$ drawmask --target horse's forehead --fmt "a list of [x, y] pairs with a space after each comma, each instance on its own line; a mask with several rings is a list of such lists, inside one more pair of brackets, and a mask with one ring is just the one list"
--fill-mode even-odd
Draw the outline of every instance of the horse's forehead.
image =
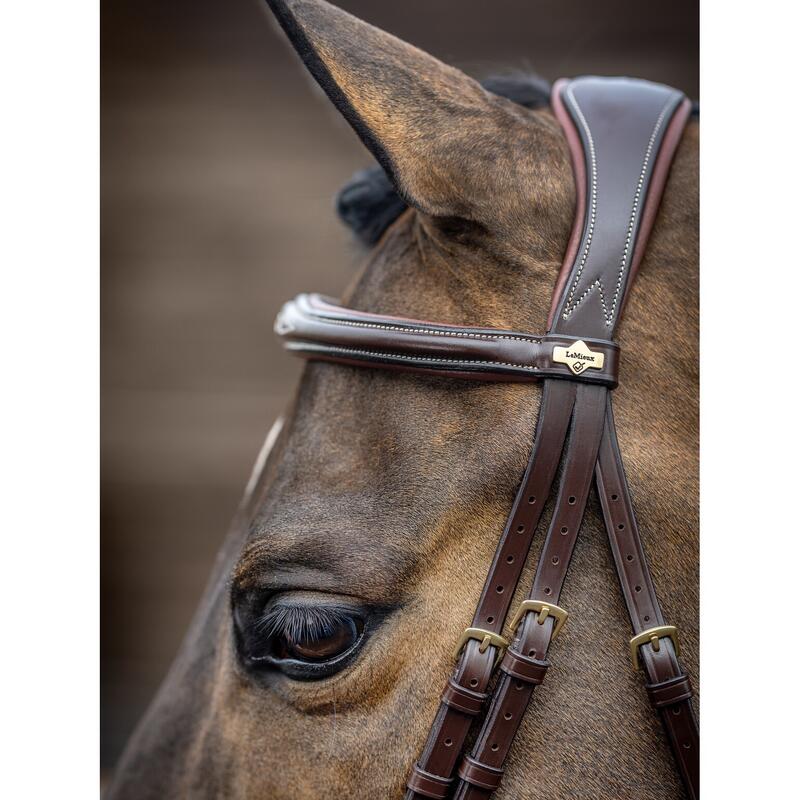
[[502, 516], [525, 464], [536, 414], [538, 388], [519, 384], [468, 384], [465, 389], [411, 376], [372, 373], [316, 363], [309, 366], [272, 486], [252, 523], [248, 543], [237, 568], [236, 579], [242, 585], [261, 585], [267, 580], [275, 588], [308, 585], [324, 590], [345, 586], [367, 598], [385, 600], [389, 586], [404, 592], [407, 580], [425, 565], [431, 566], [444, 541], [469, 537], [475, 517]]

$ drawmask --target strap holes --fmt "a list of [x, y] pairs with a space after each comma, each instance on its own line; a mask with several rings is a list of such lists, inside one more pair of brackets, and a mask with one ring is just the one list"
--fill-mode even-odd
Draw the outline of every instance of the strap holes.
[[672, 710], [673, 715], [677, 716], [681, 714], [681, 709], [679, 706], [675, 706]]
[[568, 502], [570, 505], [574, 505], [576, 502], [576, 497], [574, 496], [569, 496], [568, 501]]
[[535, 649], [530, 649], [528, 652], [528, 656], [535, 659], [536, 653]]
[[533, 504], [537, 501], [536, 500], [535, 496], [529, 496], [528, 501], [529, 504]]
[[545, 587], [544, 589], [544, 593], [549, 596], [552, 592], [552, 589], [549, 587]]
[[505, 712], [504, 715], [504, 719], [508, 721], [509, 720], [511, 720], [513, 715], [512, 716], [511, 712]]
[[474, 688], [475, 687], [478, 685], [478, 680], [475, 678], [474, 678], [469, 681], [470, 686]]
[[559, 563], [559, 559], [557, 556], [553, 556], [552, 558], [552, 562], [555, 566], [556, 565]]
[[516, 681], [515, 684], [515, 688], [518, 692], [524, 688], [524, 683], [520, 681]]
[[513, 555], [508, 555], [506, 561], [508, 562], [506, 563], [513, 564], [515, 559]]
[[504, 588], [501, 584], [496, 587], [496, 591], [498, 594], [502, 594], [504, 590]]
[[624, 523], [619, 523], [617, 526], [618, 530], [624, 530], [625, 526]]
[[519, 533], [523, 533], [525, 530], [525, 526], [523, 525], [519, 525], [517, 528], [517, 532]]
[[488, 624], [490, 624], [494, 622], [494, 618], [493, 616], [489, 616], [486, 621], [487, 621]]
[[650, 618], [650, 616], [649, 615], [645, 615], [643, 618], [644, 622], [649, 622]]
[[687, 750], [688, 750], [691, 748], [691, 744], [689, 742], [685, 742], [684, 744], [683, 742], [683, 748]]
[[629, 562], [633, 561], [634, 560], [634, 556], [632, 554], [628, 554], [625, 559]]
[[611, 500], [613, 501], [617, 501], [619, 498], [617, 494], [612, 494], [611, 496]]
[[566, 526], [562, 526], [561, 529], [561, 533], [562, 535], [566, 535], [568, 533], [568, 529]]
[[448, 738], [444, 740], [444, 746], [447, 747], [451, 747], [453, 743], [452, 739], [450, 738]]
[[497, 743], [493, 743], [491, 746], [491, 750], [496, 753], [499, 749], [499, 745]]
[[635, 590], [637, 593], [642, 591], [642, 587], [638, 585], [636, 587], [635, 585]]

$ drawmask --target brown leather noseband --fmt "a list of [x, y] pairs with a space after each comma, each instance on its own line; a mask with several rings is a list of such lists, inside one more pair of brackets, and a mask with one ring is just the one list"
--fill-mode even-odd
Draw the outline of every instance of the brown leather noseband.
[[[662, 720], [689, 798], [699, 797], [699, 731], [692, 707], [690, 681], [678, 662], [678, 633], [663, 617], [642, 546], [616, 436], [610, 392], [617, 384], [619, 348], [612, 339], [652, 227], [670, 165], [690, 111], [684, 95], [669, 87], [631, 79], [586, 77], [555, 84], [552, 104], [571, 148], [578, 195], [576, 220], [553, 297], [549, 329], [544, 337], [506, 330], [459, 327], [348, 310], [316, 295], [302, 295], [284, 306], [275, 324], [288, 350], [305, 357], [362, 366], [489, 380], [543, 380], [543, 395], [531, 456], [488, 574], [472, 623], [458, 642], [455, 666], [420, 757], [410, 773], [406, 798], [488, 798], [500, 784], [505, 760], [535, 687], [545, 679], [549, 646], [568, 618], [558, 604], [593, 479], [597, 487], [610, 544], [634, 632], [630, 645], [632, 665], [645, 672], [647, 693]], [[528, 598], [508, 620], [512, 598], [560, 466], [561, 474], [553, 512]], [[472, 726], [483, 715], [483, 722], [469, 754], [463, 751]], [[497, 667], [497, 678], [491, 692], [487, 689]]]

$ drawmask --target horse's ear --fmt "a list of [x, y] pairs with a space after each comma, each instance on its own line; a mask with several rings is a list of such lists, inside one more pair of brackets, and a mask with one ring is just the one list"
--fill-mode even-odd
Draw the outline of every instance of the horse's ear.
[[509, 135], [508, 104], [487, 93], [476, 81], [416, 48], [321, 0], [266, 0], [310, 72], [393, 180], [399, 192], [410, 203], [431, 215], [470, 217], [477, 194], [486, 192], [487, 173], [504, 138]]

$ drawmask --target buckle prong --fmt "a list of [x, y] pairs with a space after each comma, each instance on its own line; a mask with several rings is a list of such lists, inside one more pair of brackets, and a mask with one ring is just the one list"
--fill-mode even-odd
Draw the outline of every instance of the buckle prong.
[[654, 627], [646, 630], [635, 636], [630, 641], [630, 652], [633, 669], [636, 671], [640, 668], [640, 662], [639, 647], [645, 644], [651, 644], [654, 651], [660, 652], [660, 639], [664, 638], [668, 638], [672, 640], [675, 650], [676, 655], [680, 655], [680, 650], [677, 627], [670, 625], [663, 625]]
[[495, 661], [494, 666], [496, 667], [509, 643], [505, 638], [494, 632], [479, 628], [467, 628], [462, 634], [457, 644], [454, 654], [454, 658], [458, 658], [463, 648], [468, 641], [473, 639], [479, 642], [479, 653], [484, 654], [490, 645], [499, 649]]
[[554, 604], [536, 600], [525, 600], [520, 604], [511, 621], [510, 626], [512, 632], [515, 632], [522, 619], [529, 612], [538, 612], [537, 617], [537, 624], [543, 625], [549, 615], [555, 617], [555, 624], [552, 635], [552, 639], [556, 637], [565, 623], [568, 617], [568, 612]]

